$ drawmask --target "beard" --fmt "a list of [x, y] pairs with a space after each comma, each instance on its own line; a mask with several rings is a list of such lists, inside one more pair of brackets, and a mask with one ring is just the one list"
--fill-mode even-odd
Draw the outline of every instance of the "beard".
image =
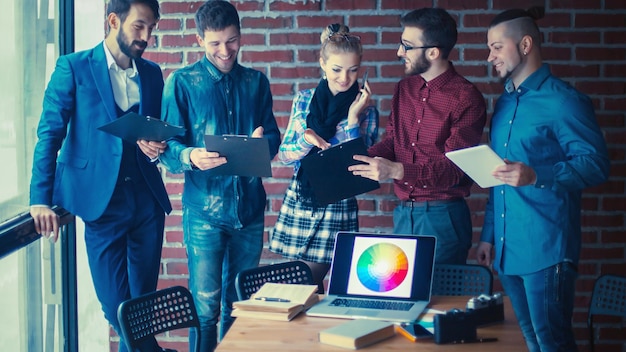
[[511, 79], [510, 78], [519, 66], [520, 66], [524, 59], [524, 57], [518, 45], [517, 49], [519, 60], [518, 64], [514, 67], [512, 69], [508, 70], [501, 75], [499, 80], [501, 84], [505, 84], [507, 80]]
[[[147, 42], [143, 41], [133, 41], [129, 43], [128, 38], [124, 32], [123, 27], [118, 33], [116, 40], [117, 40], [119, 46], [121, 51], [126, 55], [131, 58], [136, 59], [141, 58], [141, 57], [147, 46]], [[134, 45], [136, 45], [140, 48], [135, 48]]]
[[421, 74], [428, 71], [429, 70], [431, 66], [431, 62], [426, 58], [425, 51], [424, 49], [420, 49], [422, 50], [422, 54], [417, 61], [413, 62], [412, 61], [411, 67], [405, 70], [405, 74], [408, 75], [414, 75]]

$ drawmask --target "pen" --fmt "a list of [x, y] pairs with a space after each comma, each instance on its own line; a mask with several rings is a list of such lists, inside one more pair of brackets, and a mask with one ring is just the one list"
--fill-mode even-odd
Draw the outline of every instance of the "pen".
[[495, 342], [499, 340], [496, 338], [476, 338], [478, 339], [468, 340], [463, 340], [453, 341], [454, 344], [477, 343], [490, 342]]
[[255, 297], [255, 300], [258, 300], [272, 302], [291, 302], [289, 301], [291, 300], [287, 299], [272, 297]]

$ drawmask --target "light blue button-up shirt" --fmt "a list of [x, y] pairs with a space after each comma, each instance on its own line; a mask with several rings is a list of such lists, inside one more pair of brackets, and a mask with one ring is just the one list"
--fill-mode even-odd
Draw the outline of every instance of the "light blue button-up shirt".
[[511, 81], [506, 82], [505, 91], [498, 100], [494, 110], [490, 132], [491, 146], [500, 157], [522, 162], [534, 169], [537, 176], [536, 184], [520, 187], [504, 185], [491, 188], [480, 241], [493, 243], [495, 251], [494, 268], [500, 273], [508, 275], [521, 275], [535, 272], [566, 260], [578, 265], [581, 245], [581, 193], [584, 188], [600, 184], [608, 178], [610, 163], [604, 138], [596, 120], [591, 100], [563, 81], [551, 75], [548, 65], [543, 65], [518, 87], [514, 87]]

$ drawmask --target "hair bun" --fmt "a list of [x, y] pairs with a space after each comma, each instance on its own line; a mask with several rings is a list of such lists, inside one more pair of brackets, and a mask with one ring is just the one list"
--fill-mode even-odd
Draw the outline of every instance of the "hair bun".
[[527, 12], [531, 18], [535, 19], [533, 20], [538, 20], [543, 18], [545, 14], [545, 7], [539, 6], [535, 6], [528, 9]]

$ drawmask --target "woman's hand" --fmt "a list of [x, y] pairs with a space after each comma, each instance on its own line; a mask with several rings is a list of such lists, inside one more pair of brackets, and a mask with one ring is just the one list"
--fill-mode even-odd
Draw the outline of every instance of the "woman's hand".
[[370, 100], [371, 92], [368, 81], [366, 81], [364, 86], [357, 95], [354, 101], [351, 105], [348, 112], [348, 125], [358, 124], [359, 120], [359, 115], [366, 107], [370, 105]]
[[324, 150], [330, 147], [330, 143], [329, 143], [321, 137], [313, 130], [309, 128], [308, 127], [305, 131], [304, 136], [305, 141], [323, 150]]

